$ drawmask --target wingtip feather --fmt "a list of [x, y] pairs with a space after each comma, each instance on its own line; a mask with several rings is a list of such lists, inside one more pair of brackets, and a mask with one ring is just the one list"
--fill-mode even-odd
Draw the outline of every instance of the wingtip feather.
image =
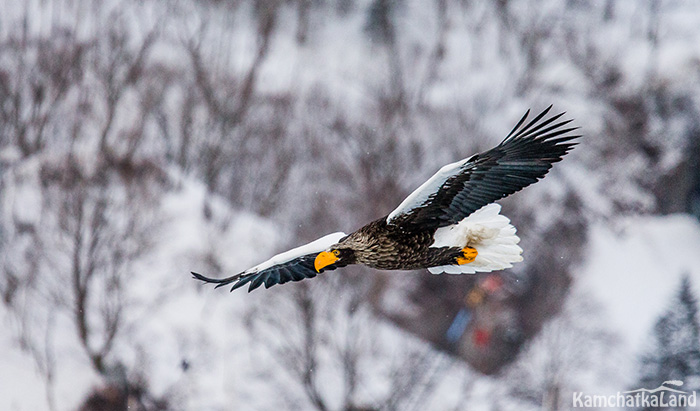
[[506, 137], [504, 140], [504, 142], [513, 136], [513, 135], [526, 120], [530, 113], [530, 109], [528, 109], [518, 122], [516, 124], [511, 131]]
[[240, 280], [244, 273], [240, 273], [232, 276], [220, 279], [211, 278], [195, 272], [190, 271], [194, 279], [207, 283], [216, 284], [215, 289], [220, 287], [225, 286], [233, 282]]

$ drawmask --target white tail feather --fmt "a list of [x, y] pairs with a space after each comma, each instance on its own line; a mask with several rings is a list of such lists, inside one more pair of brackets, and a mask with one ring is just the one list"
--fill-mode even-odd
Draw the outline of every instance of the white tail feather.
[[450, 274], [457, 274], [483, 272], [488, 272], [512, 267], [513, 263], [522, 261], [522, 249], [517, 245], [520, 240], [516, 234], [516, 230], [507, 217], [499, 214], [501, 209], [500, 205], [493, 203], [485, 206], [470, 215], [455, 225], [439, 228], [434, 235], [434, 242], [430, 247], [458, 247], [463, 248], [468, 246], [476, 249], [478, 254], [473, 262], [462, 265], [452, 265], [432, 267], [427, 269], [435, 275], [443, 272]]

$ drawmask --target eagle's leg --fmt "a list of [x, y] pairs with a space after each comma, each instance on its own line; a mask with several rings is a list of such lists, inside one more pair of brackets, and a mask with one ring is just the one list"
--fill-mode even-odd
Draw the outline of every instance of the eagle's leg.
[[462, 255], [457, 257], [456, 260], [457, 264], [462, 265], [473, 262], [478, 254], [477, 250], [473, 248], [469, 247], [466, 247], [462, 249]]

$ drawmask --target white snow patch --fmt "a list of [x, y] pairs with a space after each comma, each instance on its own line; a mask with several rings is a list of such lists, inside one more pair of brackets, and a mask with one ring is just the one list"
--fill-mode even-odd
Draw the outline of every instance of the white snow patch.
[[[48, 408], [46, 396], [43, 389], [44, 381], [36, 368], [35, 364], [30, 355], [20, 350], [16, 342], [9, 332], [1, 332], [0, 337], [0, 359], [0, 401], [0, 409], [7, 410], [39, 410]], [[0, 304], [0, 323], [4, 330], [11, 329], [10, 319], [4, 304]]]
[[689, 275], [697, 295], [700, 295], [700, 223], [689, 215], [677, 214], [666, 216], [656, 216], [624, 218], [611, 224], [603, 221], [593, 225], [591, 229], [588, 249], [579, 282], [581, 286], [590, 289], [605, 306], [612, 324], [629, 344], [634, 352], [639, 352], [650, 335], [653, 325], [668, 305], [673, 294], [677, 292], [682, 275]]
[[[225, 292], [206, 289], [190, 278], [189, 271], [213, 259], [222, 272], [240, 271], [262, 255], [270, 254], [281, 242], [282, 234], [278, 228], [267, 220], [249, 213], [234, 210], [221, 198], [208, 194], [203, 184], [185, 177], [176, 184], [177, 188], [163, 197], [158, 218], [162, 218], [163, 225], [155, 237], [157, 241], [148, 253], [132, 265], [134, 275], [124, 285], [128, 302], [123, 313], [125, 325], [115, 343], [110, 359], [117, 359], [128, 371], [144, 374], [154, 395], [165, 396], [186, 409], [223, 409], [241, 394], [235, 386], [241, 384], [248, 373], [256, 369], [246, 350], [239, 349], [252, 345], [244, 323], [247, 306], [262, 295], [237, 294], [234, 299]], [[94, 371], [77, 339], [75, 327], [68, 318], [58, 315], [52, 328], [49, 349], [56, 361], [53, 385], [49, 387], [32, 356], [18, 344], [22, 326], [37, 328], [35, 324], [17, 325], [16, 316], [0, 303], [0, 324], [8, 331], [0, 336], [0, 409], [17, 410], [49, 409], [48, 395], [53, 394], [55, 410], [76, 409], [91, 390], [104, 384], [106, 380]], [[183, 360], [190, 365], [186, 371], [182, 366]], [[45, 347], [38, 347], [42, 356]]]

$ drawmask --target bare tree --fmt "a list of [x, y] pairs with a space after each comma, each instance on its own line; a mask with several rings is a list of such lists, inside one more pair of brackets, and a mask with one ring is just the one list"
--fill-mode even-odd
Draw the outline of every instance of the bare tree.
[[[0, 75], [0, 140], [2, 148], [16, 147], [20, 156], [9, 160], [7, 172], [2, 174], [3, 212], [15, 217], [2, 222], [2, 266], [7, 273], [0, 283], [4, 301], [21, 329], [18, 337], [24, 349], [30, 353], [46, 382], [47, 401], [51, 410], [57, 407], [52, 390], [58, 360], [54, 352], [66, 343], [63, 332], [59, 338], [54, 330], [72, 322], [79, 346], [94, 370], [121, 390], [131, 390], [139, 371], [118, 372], [122, 362], [114, 353], [114, 345], [125, 338], [130, 325], [124, 314], [125, 307], [131, 303], [128, 285], [134, 274], [131, 264], [149, 250], [154, 228], [159, 224], [155, 212], [165, 175], [154, 159], [145, 157], [140, 150], [148, 140], [144, 130], [154, 104], [143, 90], [153, 77], [146, 75], [146, 56], [155, 38], [153, 34], [143, 37], [140, 47], [132, 48], [131, 35], [117, 17], [103, 28], [109, 35], [88, 40], [78, 36], [76, 28], [56, 28], [52, 39], [24, 31], [19, 38], [10, 37], [0, 42], [0, 55], [6, 56]], [[117, 120], [119, 113], [133, 103], [124, 101], [123, 96], [135, 92], [145, 97], [136, 106], [142, 120], [134, 125]]]
[[571, 295], [561, 313], [545, 325], [541, 333], [531, 340], [519, 358], [505, 374], [505, 379], [508, 383], [509, 395], [513, 398], [547, 410], [569, 409], [572, 393], [591, 387], [584, 384], [592, 375], [598, 381], [612, 382], [620, 377], [616, 372], [615, 354], [619, 348], [618, 337], [601, 323], [601, 314], [600, 309], [588, 294]]
[[[279, 365], [280, 371], [271, 370], [265, 373], [267, 381], [280, 389], [287, 405], [294, 404], [304, 408], [311, 407], [318, 410], [366, 410], [421, 409], [429, 403], [447, 368], [452, 365], [453, 360], [407, 335], [396, 331], [384, 330], [371, 313], [365, 294], [369, 288], [359, 277], [346, 276], [316, 279], [316, 284], [301, 283], [290, 288], [288, 292], [277, 293], [251, 309], [249, 325], [254, 339], [262, 351], [269, 352]], [[390, 383], [379, 390], [370, 383], [381, 373]], [[334, 386], [341, 386], [342, 390], [330, 389]], [[382, 340], [383, 335], [389, 336], [390, 340]]]

